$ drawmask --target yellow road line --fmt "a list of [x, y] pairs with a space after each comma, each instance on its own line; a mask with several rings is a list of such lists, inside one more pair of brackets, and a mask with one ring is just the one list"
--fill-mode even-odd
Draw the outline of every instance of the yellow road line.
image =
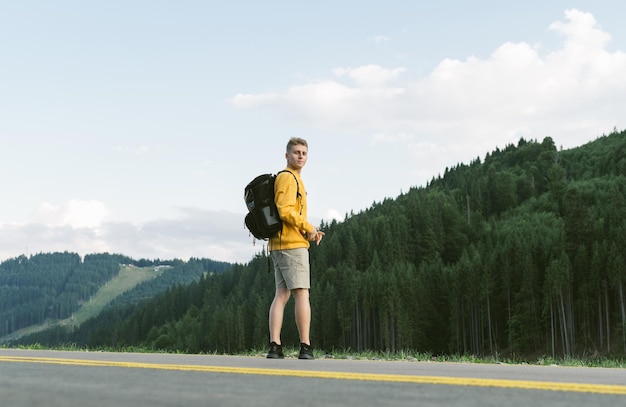
[[115, 367], [164, 370], [238, 374], [281, 376], [345, 380], [427, 384], [488, 387], [557, 391], [622, 395], [626, 395], [626, 386], [622, 385], [591, 384], [564, 382], [551, 382], [516, 380], [475, 378], [432, 376], [399, 375], [387, 374], [359, 373], [319, 371], [257, 368], [249, 368], [218, 366], [166, 364], [129, 362], [123, 362], [77, 359], [26, 357], [0, 356], [0, 362], [35, 363], [78, 366]]

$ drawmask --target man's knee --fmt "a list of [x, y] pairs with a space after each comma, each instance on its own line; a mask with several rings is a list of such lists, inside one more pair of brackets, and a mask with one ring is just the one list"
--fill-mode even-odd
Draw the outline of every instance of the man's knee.
[[275, 296], [275, 300], [285, 303], [288, 301], [291, 294], [291, 291], [286, 289], [276, 289]]
[[295, 289], [291, 290], [292, 296], [293, 294], [295, 300], [304, 299], [306, 299], [305, 300], [309, 298], [309, 289], [301, 288], [297, 289]]

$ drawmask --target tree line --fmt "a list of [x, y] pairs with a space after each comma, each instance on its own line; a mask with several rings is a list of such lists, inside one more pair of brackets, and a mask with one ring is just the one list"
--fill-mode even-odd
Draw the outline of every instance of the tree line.
[[[571, 150], [559, 150], [549, 136], [540, 142], [523, 140], [470, 162], [450, 168], [423, 187], [415, 187], [393, 199], [388, 198], [359, 213], [346, 214], [345, 220], [321, 224], [326, 236], [322, 245], [311, 248], [312, 289], [312, 338], [315, 346], [324, 349], [391, 351], [409, 350], [437, 354], [459, 354], [585, 356], [596, 354], [626, 355], [626, 300], [624, 292], [626, 269], [622, 248], [626, 246], [626, 132], [614, 132]], [[262, 251], [246, 265], [237, 264], [225, 274], [205, 274], [191, 284], [174, 287], [140, 305], [113, 308], [71, 332], [54, 332], [54, 341], [72, 342], [84, 346], [143, 346], [155, 349], [197, 352], [238, 352], [266, 346], [267, 338], [267, 313], [273, 294], [273, 275], [267, 273], [267, 255]], [[283, 343], [298, 343], [292, 307], [286, 309]], [[45, 335], [27, 339], [45, 344]]]

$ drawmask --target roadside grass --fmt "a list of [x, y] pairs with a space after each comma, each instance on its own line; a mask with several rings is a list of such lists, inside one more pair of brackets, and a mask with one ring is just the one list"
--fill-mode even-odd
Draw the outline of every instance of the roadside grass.
[[[335, 350], [328, 352], [320, 350], [314, 350], [314, 354], [317, 359], [328, 359], [374, 361], [401, 362], [464, 363], [489, 364], [504, 364], [517, 365], [521, 364], [543, 366], [591, 367], [604, 368], [626, 368], [626, 358], [608, 356], [591, 358], [557, 357], [548, 357], [544, 356], [534, 359], [512, 358], [500, 358], [492, 356], [458, 355], [432, 355], [434, 354], [408, 351], [390, 352], [378, 352], [374, 351], [358, 352]], [[74, 344], [67, 344], [52, 348], [42, 346], [38, 344], [18, 347], [22, 349], [41, 350], [56, 350], [90, 352], [153, 353], [194, 354], [184, 350], [162, 350], [131, 346], [120, 348], [101, 347], [95, 348], [79, 347]], [[231, 354], [216, 352], [207, 352], [195, 353], [202, 355], [241, 356], [250, 357], [266, 357], [267, 349], [262, 349], [252, 349], [246, 352]], [[285, 358], [297, 358], [300, 349], [296, 347], [284, 347]]]

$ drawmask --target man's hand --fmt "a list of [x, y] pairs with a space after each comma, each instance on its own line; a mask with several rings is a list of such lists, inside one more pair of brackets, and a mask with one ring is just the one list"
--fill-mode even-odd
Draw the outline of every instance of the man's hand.
[[317, 246], [318, 245], [319, 245], [322, 239], [326, 232], [320, 231], [316, 228], [314, 228], [313, 232], [308, 234], [308, 240], [311, 241], [315, 241]]

